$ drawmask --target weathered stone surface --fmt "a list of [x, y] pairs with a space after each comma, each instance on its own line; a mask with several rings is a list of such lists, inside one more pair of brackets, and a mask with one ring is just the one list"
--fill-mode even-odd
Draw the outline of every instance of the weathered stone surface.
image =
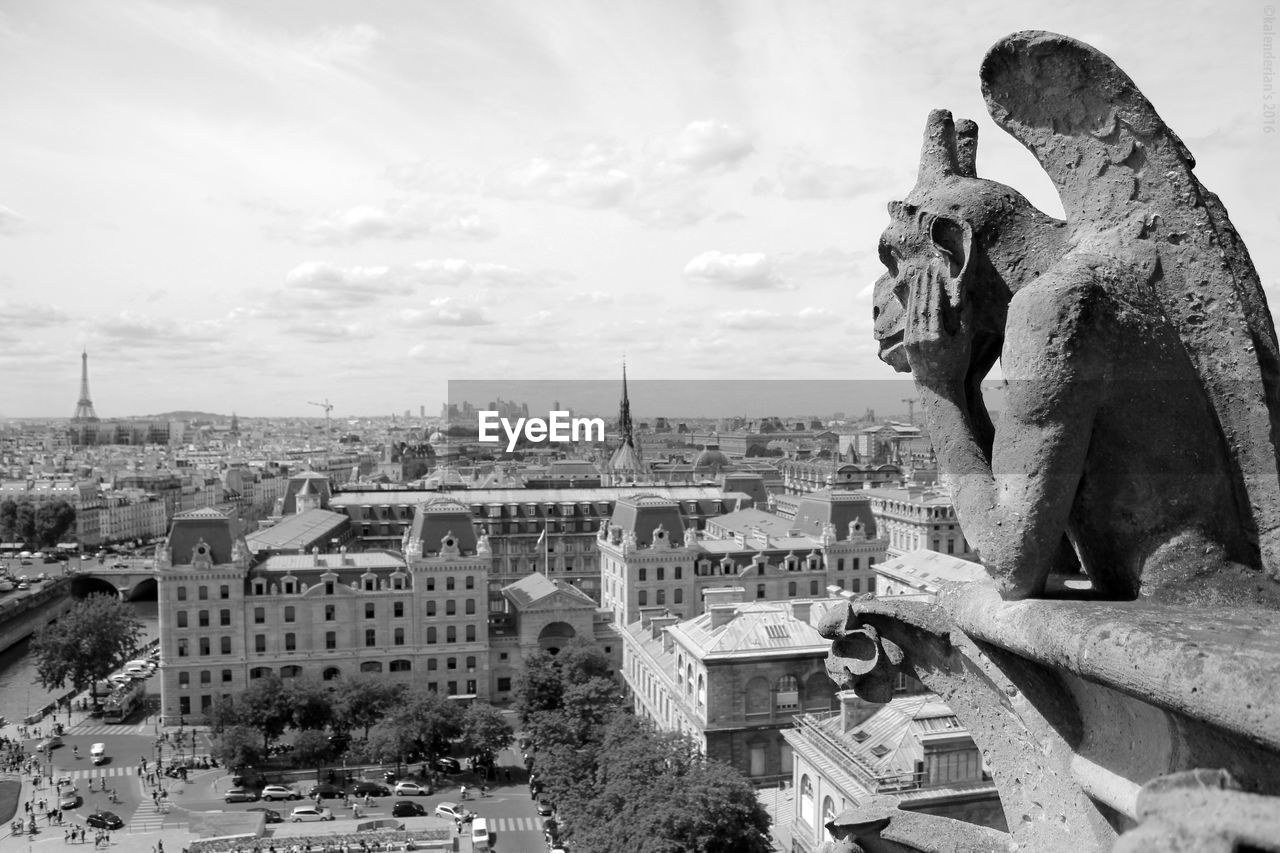
[[[1042, 596], [1066, 533], [1097, 597], [1280, 608], [1280, 472], [1276, 445], [1280, 408], [1280, 348], [1257, 274], [1221, 204], [1194, 176], [1192, 156], [1127, 76], [1104, 55], [1072, 39], [1038, 31], [1008, 36], [992, 48], [982, 65], [982, 88], [994, 120], [1028, 147], [1058, 186], [1068, 220], [1061, 222], [1038, 211], [1013, 189], [975, 176], [976, 126], [934, 110], [927, 123], [916, 186], [904, 201], [890, 204], [891, 224], [880, 239], [880, 255], [888, 270], [875, 287], [875, 331], [885, 362], [914, 374], [944, 481], [950, 487], [963, 528], [1006, 598]], [[1008, 382], [1000, 424], [993, 429], [979, 384], [998, 358]]]

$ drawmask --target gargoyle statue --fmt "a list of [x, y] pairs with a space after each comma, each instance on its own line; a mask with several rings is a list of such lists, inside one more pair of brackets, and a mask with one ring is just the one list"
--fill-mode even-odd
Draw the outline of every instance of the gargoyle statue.
[[[1044, 32], [1021, 32], [1000, 40], [984, 59], [980, 80], [991, 117], [1032, 152], [1057, 186], [1068, 219], [1061, 222], [1037, 210], [1013, 188], [975, 176], [977, 126], [938, 110], [929, 115], [916, 186], [904, 201], [890, 204], [891, 223], [880, 240], [880, 257], [888, 271], [875, 285], [875, 330], [883, 361], [914, 376], [945, 484], [951, 491], [963, 529], [1006, 598], [1040, 597], [1066, 535], [1097, 597], [1280, 608], [1280, 484], [1276, 448], [1280, 392], [1280, 348], [1257, 274], [1220, 201], [1193, 176], [1194, 159], [1128, 77], [1107, 57], [1077, 40]], [[993, 428], [979, 384], [999, 358], [1006, 385], [1000, 420]]]

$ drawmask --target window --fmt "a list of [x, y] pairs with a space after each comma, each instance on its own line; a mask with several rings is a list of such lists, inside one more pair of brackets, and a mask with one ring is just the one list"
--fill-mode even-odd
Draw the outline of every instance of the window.
[[178, 686], [181, 688], [185, 688], [189, 687], [190, 679], [190, 673], [186, 671], [179, 672], [178, 681]]
[[437, 643], [437, 629], [433, 626], [427, 628], [426, 641], [429, 644], [433, 644]]
[[[333, 595], [335, 591], [335, 585], [333, 581], [326, 581], [324, 591], [326, 595]], [[326, 670], [326, 673], [330, 672], [332, 670]]]
[[227, 585], [220, 585], [219, 595], [220, 599], [225, 600], [230, 598], [230, 587]]
[[183, 696], [179, 698], [179, 710], [181, 715], [186, 715], [191, 713], [191, 702], [189, 696]]
[[756, 595], [757, 599], [765, 599], [766, 595], [766, 584], [758, 584], [757, 586]]
[[456, 578], [451, 576], [446, 578], [446, 590], [451, 591], [455, 589]]
[[955, 541], [951, 538], [946, 539], [947, 545], [947, 554], [955, 554]]
[[437, 610], [437, 606], [435, 600], [431, 600], [426, 603], [426, 614], [428, 617], [432, 617], [436, 616]]
[[658, 567], [656, 570], [656, 579], [660, 581], [665, 579], [665, 567]]
[[446, 643], [455, 643], [457, 640], [457, 628], [453, 625], [446, 626]]
[[876, 589], [876, 577], [871, 577], [867, 579], [867, 592], [875, 593]]
[[638, 581], [643, 582], [647, 580], [647, 568], [640, 568], [638, 571]]
[[450, 681], [447, 683], [448, 691], [449, 695], [457, 695], [457, 681]]
[[286, 606], [284, 609], [284, 622], [289, 623], [295, 622], [296, 616], [295, 608], [292, 606]]
[[845, 562], [844, 558], [837, 558], [837, 571], [845, 571]]
[[376, 646], [376, 629], [366, 629], [365, 634], [365, 641], [366, 647]]
[[683, 603], [683, 589], [678, 588], [673, 591], [673, 603], [678, 604]]
[[656, 592], [656, 605], [665, 605], [665, 589], [658, 589]]
[[198, 613], [198, 623], [200, 627], [208, 627], [210, 623], [209, 618], [209, 611], [205, 610], [200, 610]]
[[340, 670], [335, 667], [325, 668], [322, 674], [323, 681], [330, 681], [335, 680], [340, 677]]
[[228, 683], [232, 681], [233, 677], [232, 670], [228, 669], [223, 669], [221, 672], [221, 679], [223, 683]]
[[402, 618], [404, 615], [404, 602], [394, 602], [393, 607], [393, 617], [398, 618]]
[[188, 627], [188, 615], [186, 611], [177, 611], [177, 627], [182, 628]]
[[465, 631], [465, 637], [467, 642], [474, 642], [476, 639], [476, 625], [467, 625]]
[[336, 606], [331, 604], [326, 604], [324, 608], [324, 617], [325, 621], [334, 621], [336, 613]]
[[405, 644], [405, 633], [403, 628], [398, 627], [394, 629], [393, 636], [393, 644], [397, 646], [401, 646]]
[[788, 583], [787, 592], [788, 596], [794, 597], [797, 593], [797, 586], [796, 582], [792, 581]]
[[372, 603], [365, 603], [364, 614], [366, 619], [371, 619], [375, 618], [376, 612], [376, 606]]
[[465, 664], [468, 672], [474, 672], [476, 668], [476, 657], [472, 656], [468, 656], [466, 659]]
[[200, 671], [200, 682], [201, 686], [206, 686], [212, 683], [211, 671], [207, 670]]
[[378, 673], [382, 672], [382, 666], [381, 662], [373, 661], [362, 662], [360, 669], [361, 672], [370, 673]]
[[365, 591], [375, 591], [376, 587], [376, 582], [374, 578], [367, 578], [367, 576], [364, 580], [363, 587]]
[[861, 580], [858, 578], [853, 578], [851, 581], [851, 585], [850, 590], [854, 593], [861, 593]]
[[854, 571], [858, 571], [860, 566], [860, 558], [855, 556], [852, 560], [852, 568]]
[[429, 577], [426, 581], [426, 590], [430, 592], [435, 590], [435, 578]]
[[336, 632], [325, 632], [324, 639], [325, 637], [325, 648], [329, 650], [336, 649]]
[[445, 613], [449, 616], [456, 615], [456, 601], [452, 599], [446, 601], [445, 606]]
[[185, 586], [177, 586], [177, 592], [176, 599], [179, 601], [187, 601], [187, 590]]
[[211, 652], [211, 642], [209, 637], [201, 637], [199, 640], [199, 654], [202, 656], [208, 656]]
[[475, 599], [466, 599], [465, 604], [465, 614], [470, 615], [474, 615], [476, 611]]
[[673, 568], [673, 576], [675, 580], [680, 580], [682, 577], [682, 567], [678, 565]]
[[284, 645], [285, 651], [296, 651], [296, 634], [291, 632], [284, 634]]
[[253, 585], [253, 591], [255, 595], [261, 595], [265, 594], [266, 590], [266, 586], [264, 582], [260, 581], [256, 581]]
[[427, 669], [432, 672], [437, 671], [438, 667], [438, 662], [435, 658], [430, 658], [427, 663]]
[[220, 654], [227, 655], [232, 654], [232, 640], [230, 636], [224, 636], [220, 638]]
[[203, 601], [204, 600], [208, 600], [209, 595], [208, 591], [208, 587], [202, 585], [198, 587], [198, 599]]
[[475, 589], [474, 582], [474, 577], [469, 575], [465, 579], [465, 589], [470, 590]]
[[265, 608], [259, 607], [255, 607], [253, 612], [254, 624], [265, 624]]
[[458, 666], [457, 662], [457, 658], [453, 657], [448, 657], [446, 663], [446, 668], [449, 670], [456, 670]]
[[511, 678], [507, 677], [501, 677], [497, 679], [497, 690], [500, 692], [509, 692], [511, 689]]
[[250, 679], [259, 679], [268, 676], [272, 671], [266, 667], [256, 667], [251, 669], [249, 675]]
[[295, 590], [294, 589], [294, 582], [290, 580], [285, 582], [283, 586], [285, 594], [293, 594]]
[[407, 672], [411, 671], [411, 661], [402, 659], [390, 661], [389, 670], [392, 672]]
[[645, 590], [640, 590], [637, 594], [637, 600], [638, 606], [643, 607], [647, 605], [647, 594]]
[[810, 581], [810, 595], [815, 596], [819, 594], [819, 583], [816, 579]]
[[262, 634], [258, 634], [254, 636], [255, 644], [255, 653], [265, 653], [266, 649], [266, 635]]

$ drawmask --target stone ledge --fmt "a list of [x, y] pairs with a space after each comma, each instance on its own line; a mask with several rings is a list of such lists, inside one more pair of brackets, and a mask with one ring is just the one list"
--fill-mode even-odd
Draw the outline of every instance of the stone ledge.
[[1054, 600], [1002, 601], [994, 589], [984, 584], [970, 584], [945, 591], [941, 603], [959, 628], [975, 640], [994, 645], [1050, 668], [1063, 670], [1157, 706], [1221, 728], [1280, 752], [1280, 613], [1140, 603]]

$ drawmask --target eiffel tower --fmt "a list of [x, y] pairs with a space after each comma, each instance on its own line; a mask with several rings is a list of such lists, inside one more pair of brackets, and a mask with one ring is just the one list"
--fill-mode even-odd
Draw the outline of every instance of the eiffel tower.
[[90, 396], [87, 369], [87, 351], [82, 351], [82, 374], [79, 399], [77, 403], [73, 421], [83, 423], [91, 422], [96, 423], [99, 419], [95, 412], [93, 404]]

